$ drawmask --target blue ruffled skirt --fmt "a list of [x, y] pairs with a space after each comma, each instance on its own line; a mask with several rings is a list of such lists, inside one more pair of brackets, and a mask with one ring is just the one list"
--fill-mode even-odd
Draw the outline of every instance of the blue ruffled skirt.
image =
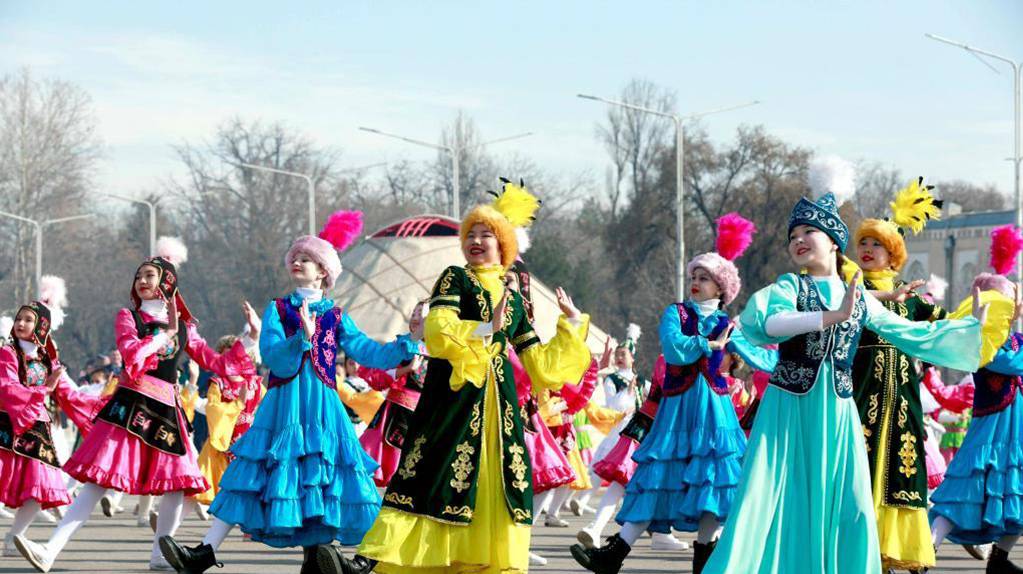
[[219, 491], [210, 509], [211, 513], [226, 522], [238, 525], [255, 540], [274, 547], [312, 546], [337, 540], [344, 545], [358, 544], [377, 516], [382, 501], [372, 478], [378, 465], [361, 447], [336, 391], [326, 386], [315, 377], [309, 363], [305, 362], [297, 379], [285, 385], [270, 389], [257, 410], [252, 427], [230, 448], [235, 457], [222, 477]]
[[931, 498], [934, 504], [930, 512], [932, 522], [938, 515], [947, 518], [955, 527], [946, 538], [958, 544], [982, 544], [996, 541], [1003, 536], [1023, 534], [1023, 399], [1018, 395], [1006, 409], [993, 414], [973, 419], [961, 447], [948, 466], [943, 483], [936, 489]]
[[616, 518], [618, 524], [650, 522], [649, 531], [668, 533], [672, 530], [696, 532], [702, 513], [709, 512], [723, 522], [728, 516], [741, 474], [742, 457], [746, 447], [746, 438], [728, 396], [715, 394], [701, 376], [698, 381], [684, 393], [663, 398], [649, 433], [632, 457], [638, 466], [626, 489], [623, 505]]

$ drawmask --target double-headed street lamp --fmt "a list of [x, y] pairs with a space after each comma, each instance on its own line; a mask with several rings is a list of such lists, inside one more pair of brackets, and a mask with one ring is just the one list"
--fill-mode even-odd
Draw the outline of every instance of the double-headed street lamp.
[[37, 296], [41, 296], [42, 257], [43, 241], [43, 231], [46, 226], [54, 224], [95, 217], [95, 214], [84, 214], [46, 220], [35, 220], [9, 213], [0, 211], [0, 216], [6, 217], [30, 224], [35, 227], [36, 252], [35, 257], [35, 279]]
[[120, 195], [109, 193], [104, 193], [101, 195], [137, 204], [147, 206], [149, 213], [149, 256], [156, 256], [157, 229], [156, 231], [157, 222], [156, 207], [154, 203], [146, 200], [142, 200]]
[[677, 243], [676, 296], [678, 301], [684, 300], [685, 269], [684, 212], [684, 193], [683, 189], [684, 161], [684, 122], [705, 116], [747, 107], [761, 103], [757, 100], [738, 105], [685, 115], [675, 114], [591, 95], [577, 94], [579, 98], [597, 101], [658, 116], [672, 119], [675, 125], [676, 145], [676, 195]]
[[[1013, 178], [1016, 217], [1016, 227], [1023, 227], [1023, 196], [1021, 196], [1021, 163], [1023, 163], [1023, 151], [1021, 151], [1021, 142], [1023, 126], [1021, 122], [1021, 106], [1023, 106], [1023, 61], [1015, 61], [1007, 57], [939, 36], [927, 32], [926, 37], [944, 43], [961, 48], [976, 56], [986, 56], [1008, 64], [1013, 71], [1014, 77], [1013, 99], [1014, 111], [1014, 151], [1012, 159], [1014, 167], [1014, 180]], [[1017, 280], [1023, 279], [1023, 252], [1017, 258]], [[987, 62], [981, 59], [982, 62], [991, 67]]]
[[466, 146], [461, 145], [447, 146], [432, 143], [386, 132], [372, 128], [364, 127], [359, 127], [360, 130], [375, 134], [401, 140], [413, 144], [438, 150], [450, 155], [452, 162], [452, 184], [453, 190], [451, 204], [451, 216], [458, 220], [460, 216], [460, 176], [459, 159], [462, 151], [475, 147], [482, 147], [493, 144], [522, 138], [533, 135], [532, 131], [492, 140], [478, 144]]

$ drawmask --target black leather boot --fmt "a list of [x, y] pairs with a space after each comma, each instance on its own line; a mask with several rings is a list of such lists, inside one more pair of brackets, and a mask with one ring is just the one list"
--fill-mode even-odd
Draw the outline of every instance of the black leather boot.
[[716, 545], [717, 541], [713, 541], [706, 544], [695, 542], [694, 543], [693, 574], [701, 574], [703, 569], [712, 553]]
[[572, 545], [570, 549], [571, 553], [578, 563], [585, 568], [598, 574], [618, 574], [626, 557], [630, 553], [631, 547], [616, 534], [607, 539], [605, 545], [598, 548], [587, 548], [580, 544]]
[[322, 545], [317, 550], [316, 557], [321, 574], [370, 574], [378, 562], [357, 554], [350, 559], [346, 557], [340, 547], [332, 545]]
[[180, 574], [199, 574], [214, 566], [222, 568], [223, 564], [217, 561], [212, 547], [207, 544], [201, 544], [192, 548], [185, 547], [176, 542], [171, 536], [164, 536], [159, 539], [159, 546], [164, 557], [173, 568]]
[[317, 553], [318, 555], [318, 546], [311, 546], [307, 547], [303, 547], [303, 561], [300, 574], [320, 574], [321, 570], [318, 564]]
[[997, 546], [993, 546], [985, 569], [986, 574], [1023, 574], [1023, 569], [1019, 568], [1009, 561], [1009, 557], [1008, 552], [1002, 549]]

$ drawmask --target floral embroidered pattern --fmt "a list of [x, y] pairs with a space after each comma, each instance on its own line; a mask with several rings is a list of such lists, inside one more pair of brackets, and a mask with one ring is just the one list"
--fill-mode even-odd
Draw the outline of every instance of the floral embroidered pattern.
[[513, 457], [512, 462], [509, 466], [510, 470], [514, 473], [516, 480], [512, 482], [512, 486], [523, 493], [530, 485], [529, 481], [524, 480], [529, 466], [525, 464], [523, 456], [525, 452], [524, 448], [520, 445], [513, 445], [508, 448]]
[[525, 510], [517, 508], [513, 508], [512, 511], [513, 517], [516, 522], [532, 522], [532, 515], [531, 510]]
[[917, 471], [916, 465], [917, 457], [915, 446], [917, 439], [911, 432], [905, 432], [900, 437], [902, 444], [899, 454], [902, 464], [899, 469], [902, 474], [907, 477], [912, 477]]
[[394, 504], [411, 508], [414, 506], [412, 497], [405, 495], [401, 495], [395, 492], [389, 492], [384, 498], [385, 501]]
[[510, 403], [505, 403], [505, 409], [503, 419], [503, 430], [505, 435], [510, 437], [514, 429], [513, 415], [513, 411], [512, 407]]
[[476, 402], [473, 407], [471, 420], [470, 421], [470, 431], [472, 436], [478, 436], [480, 432], [481, 418], [481, 402]]
[[415, 476], [417, 472], [414, 468], [422, 458], [421, 448], [428, 440], [424, 437], [420, 436], [414, 441], [412, 449], [406, 457], [401, 468], [398, 470], [398, 474], [404, 479], [407, 480]]
[[475, 453], [475, 449], [466, 441], [456, 447], [456, 451], [458, 455], [455, 461], [450, 465], [456, 476], [449, 483], [456, 491], [460, 493], [470, 488], [471, 484], [465, 481], [475, 468], [471, 461], [471, 456]]
[[468, 506], [453, 507], [448, 505], [446, 505], [443, 511], [443, 514], [461, 517], [467, 519], [471, 520], [473, 516], [473, 510]]

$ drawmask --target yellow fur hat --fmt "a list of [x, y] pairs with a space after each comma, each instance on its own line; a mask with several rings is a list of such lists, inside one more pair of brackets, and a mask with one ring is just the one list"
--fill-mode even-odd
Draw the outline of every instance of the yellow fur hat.
[[865, 219], [857, 229], [854, 238], [857, 245], [864, 237], [875, 238], [885, 247], [889, 255], [890, 265], [893, 270], [900, 271], [905, 264], [908, 257], [903, 237], [897, 225], [890, 221], [877, 219]]
[[535, 214], [541, 203], [539, 199], [532, 195], [520, 180], [520, 185], [516, 185], [502, 177], [503, 187], [500, 193], [491, 192], [496, 198], [490, 205], [478, 205], [467, 214], [461, 223], [460, 232], [461, 242], [465, 242], [469, 232], [474, 225], [482, 223], [494, 233], [500, 246], [502, 266], [507, 270], [514, 264], [519, 254], [520, 242], [517, 232], [529, 226], [535, 218]]
[[940, 219], [942, 202], [934, 198], [931, 192], [934, 186], [923, 184], [923, 177], [919, 177], [897, 193], [894, 201], [890, 203], [892, 214], [891, 220], [871, 219], [864, 220], [856, 231], [854, 238], [857, 244], [865, 237], [871, 237], [881, 242], [889, 253], [891, 269], [900, 272], [908, 257], [904, 240], [904, 229], [911, 229], [915, 235], [921, 231], [930, 219]]

